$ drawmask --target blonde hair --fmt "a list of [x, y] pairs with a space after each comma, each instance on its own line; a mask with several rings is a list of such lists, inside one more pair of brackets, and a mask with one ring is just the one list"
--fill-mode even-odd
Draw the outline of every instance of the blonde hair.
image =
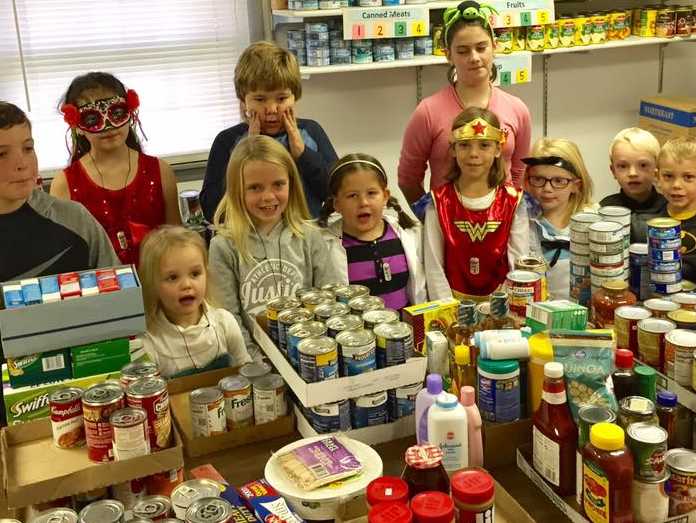
[[681, 137], [668, 140], [663, 146], [658, 157], [658, 164], [668, 158], [672, 159], [673, 161], [680, 162], [691, 160], [696, 160], [696, 138]]
[[235, 68], [234, 77], [235, 90], [238, 98], [243, 102], [249, 92], [259, 90], [270, 91], [280, 89], [290, 89], [296, 100], [300, 100], [302, 93], [302, 86], [299, 66], [296, 58], [293, 54], [271, 42], [261, 41], [252, 44], [243, 51]]
[[613, 155], [615, 146], [619, 143], [624, 143], [630, 145], [635, 149], [649, 154], [657, 161], [660, 151], [660, 144], [656, 137], [650, 132], [637, 127], [632, 127], [621, 130], [613, 139], [609, 148], [609, 156], [613, 162]]
[[[569, 140], [565, 139], [561, 139], [541, 138], [534, 144], [530, 153], [530, 157], [541, 157], [556, 156], [561, 158], [570, 163], [575, 169], [576, 173], [571, 173], [581, 181], [581, 188], [579, 192], [571, 195], [569, 200], [570, 206], [570, 215], [574, 214], [581, 211], [587, 206], [591, 204], [593, 188], [593, 184], [579, 149], [577, 145]], [[528, 166], [527, 174], [530, 168]]]
[[261, 161], [277, 165], [287, 172], [289, 181], [288, 196], [288, 203], [283, 215], [292, 233], [299, 237], [304, 237], [303, 231], [308, 226], [310, 217], [299, 172], [289, 152], [276, 139], [263, 135], [253, 135], [245, 138], [238, 143], [232, 152], [226, 171], [226, 191], [214, 215], [214, 224], [217, 232], [231, 240], [244, 261], [251, 261], [251, 255], [248, 248], [248, 236], [255, 227], [244, 202], [244, 170], [247, 163], [253, 161]]
[[210, 274], [208, 270], [208, 252], [205, 242], [199, 233], [180, 226], [164, 225], [149, 233], [141, 244], [138, 274], [142, 287], [147, 329], [151, 331], [156, 330], [156, 317], [161, 307], [158, 289], [161, 277], [160, 270], [162, 260], [172, 248], [190, 246], [198, 249], [202, 255], [207, 278], [207, 284], [205, 294], [205, 300], [212, 305], [216, 304], [213, 294], [213, 286], [210, 281]]

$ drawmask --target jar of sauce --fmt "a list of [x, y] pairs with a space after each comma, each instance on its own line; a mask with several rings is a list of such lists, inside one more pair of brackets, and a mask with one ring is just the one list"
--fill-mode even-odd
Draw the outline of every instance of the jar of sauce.
[[413, 523], [454, 523], [454, 503], [450, 497], [445, 493], [433, 491], [427, 491], [416, 495], [411, 501], [411, 510], [413, 514]]
[[450, 491], [450, 482], [449, 477], [442, 464], [443, 452], [439, 447], [429, 444], [418, 446], [413, 446], [407, 449], [405, 456], [405, 467], [401, 478], [407, 483], [409, 491], [409, 497], [412, 498], [421, 492], [432, 491], [438, 491], [448, 495]]
[[630, 424], [642, 422], [649, 423], [655, 425], [659, 425], [659, 420], [656, 411], [655, 404], [650, 400], [641, 396], [629, 396], [621, 400], [617, 419], [618, 425], [625, 431]]
[[368, 485], [366, 491], [366, 500], [370, 508], [380, 503], [391, 502], [395, 502], [408, 504], [409, 500], [409, 486], [403, 479], [393, 476], [384, 476], [371, 481]]
[[603, 283], [602, 288], [593, 295], [591, 301], [591, 311], [593, 322], [596, 328], [612, 328], [614, 325], [614, 312], [618, 307], [628, 305], [633, 305], [637, 303], [637, 298], [628, 288], [628, 283], [622, 280], [611, 280]]
[[480, 521], [495, 521], [494, 508], [494, 498], [495, 484], [493, 479], [484, 469], [471, 468], [456, 472], [451, 478], [452, 495], [456, 509], [456, 523], [476, 523]]

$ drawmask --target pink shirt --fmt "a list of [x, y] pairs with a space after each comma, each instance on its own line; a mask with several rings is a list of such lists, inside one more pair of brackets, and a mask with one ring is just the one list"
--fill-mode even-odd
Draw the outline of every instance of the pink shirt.
[[[434, 94], [422, 100], [411, 117], [404, 134], [398, 169], [398, 178], [400, 186], [417, 186], [423, 184], [427, 163], [431, 172], [430, 190], [434, 189], [446, 182], [445, 177], [451, 169], [452, 159], [449, 149], [449, 139], [453, 120], [463, 109], [454, 87], [449, 85]], [[488, 108], [498, 116], [503, 129], [508, 131], [507, 140], [503, 148], [503, 156], [505, 160], [508, 177], [518, 188], [521, 184], [526, 166], [520, 160], [528, 155], [531, 137], [531, 119], [529, 110], [522, 100], [493, 86]]]

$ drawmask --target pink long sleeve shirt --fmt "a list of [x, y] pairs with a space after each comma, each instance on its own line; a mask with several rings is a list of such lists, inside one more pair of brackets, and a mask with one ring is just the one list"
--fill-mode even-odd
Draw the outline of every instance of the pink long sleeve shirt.
[[[398, 179], [401, 186], [417, 186], [423, 184], [426, 168], [429, 163], [431, 173], [430, 190], [434, 189], [446, 182], [445, 178], [451, 169], [452, 159], [449, 149], [449, 140], [453, 119], [464, 109], [456, 93], [454, 86], [449, 85], [421, 101], [412, 115], [404, 134], [398, 169]], [[497, 115], [504, 130], [508, 131], [507, 140], [503, 148], [503, 154], [509, 179], [516, 187], [521, 185], [525, 169], [521, 159], [528, 155], [531, 137], [531, 119], [529, 110], [522, 100], [494, 86], [489, 102], [488, 109]]]

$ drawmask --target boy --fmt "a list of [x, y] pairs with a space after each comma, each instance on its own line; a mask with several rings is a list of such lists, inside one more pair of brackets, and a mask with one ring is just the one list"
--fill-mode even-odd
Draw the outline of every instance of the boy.
[[212, 223], [215, 211], [225, 191], [225, 177], [227, 165], [233, 148], [245, 135], [262, 134], [272, 136], [289, 150], [300, 172], [309, 209], [312, 216], [317, 217], [328, 190], [328, 172], [337, 159], [336, 152], [322, 127], [316, 121], [296, 118], [294, 106], [301, 96], [302, 90], [299, 68], [294, 55], [270, 42], [257, 42], [248, 47], [242, 54], [235, 69], [235, 91], [240, 101], [244, 122], [220, 132], [211, 146], [200, 198], [205, 217]]
[[685, 280], [696, 281], [696, 138], [676, 138], [665, 143], [659, 155], [658, 161], [659, 173], [658, 177], [660, 189], [668, 202], [667, 211], [670, 217], [681, 221], [681, 230], [682, 244], [681, 248], [682, 264], [682, 275]]
[[658, 140], [649, 132], [639, 128], [633, 127], [620, 131], [613, 140], [610, 147], [610, 169], [621, 188], [621, 192], [606, 197], [600, 202], [600, 206], [622, 206], [631, 210], [631, 243], [645, 243], [647, 239], [647, 221], [651, 219], [665, 214], [666, 201], [664, 197], [655, 190], [654, 183], [658, 156], [660, 152], [660, 146]]

